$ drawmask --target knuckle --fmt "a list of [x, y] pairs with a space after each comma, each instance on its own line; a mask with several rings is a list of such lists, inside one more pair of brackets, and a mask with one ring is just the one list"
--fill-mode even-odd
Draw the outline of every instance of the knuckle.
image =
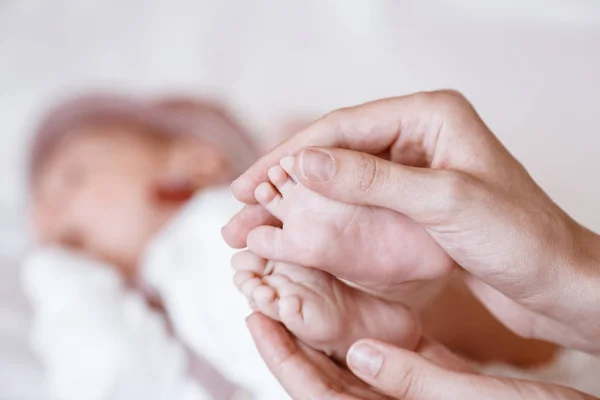
[[346, 136], [345, 122], [352, 111], [352, 108], [341, 108], [330, 112], [318, 120], [317, 124], [327, 128], [327, 129], [333, 136], [336, 140], [336, 146], [338, 146], [346, 141], [345, 134]]
[[331, 111], [324, 115], [321, 119], [322, 121], [331, 122], [338, 121], [340, 118], [341, 110], [337, 109], [332, 111]]
[[449, 89], [445, 90], [441, 90], [419, 93], [420, 99], [424, 106], [441, 111], [448, 114], [460, 112], [471, 108], [471, 104], [461, 92], [454, 90]]
[[323, 391], [319, 395], [311, 396], [311, 400], [314, 398], [316, 400], [348, 400], [355, 397], [348, 397], [348, 391], [345, 384], [337, 384], [331, 381], [326, 381]]
[[442, 90], [433, 92], [434, 101], [441, 106], [456, 108], [463, 108], [469, 105], [469, 102], [463, 94], [455, 90]]
[[358, 187], [362, 192], [370, 192], [383, 180], [382, 177], [383, 173], [375, 157], [364, 154], [361, 154], [360, 161], [358, 166], [355, 170]]
[[463, 103], [468, 103], [468, 101], [463, 93], [457, 90], [453, 89], [443, 89], [445, 90], [441, 90], [437, 91], [438, 95], [448, 102], [455, 102], [465, 104]]
[[452, 215], [464, 207], [467, 201], [472, 198], [474, 185], [472, 179], [466, 175], [447, 170], [446, 175], [442, 181], [443, 183], [440, 192], [441, 211], [447, 215]]
[[351, 110], [352, 109], [347, 107], [345, 108], [341, 108], [331, 111], [320, 119], [330, 125], [335, 126], [340, 125], [340, 124], [346, 117]]
[[[525, 381], [515, 380], [509, 379], [511, 380], [506, 380], [498, 381], [507, 386], [507, 389], [511, 391], [515, 399], [548, 398], [549, 393], [541, 386], [534, 384], [526, 383]], [[553, 398], [563, 398], [555, 392], [556, 397], [554, 397], [554, 394], [550, 394], [552, 399]]]
[[419, 398], [419, 396], [422, 392], [421, 387], [421, 381], [418, 373], [413, 366], [407, 366], [405, 370], [400, 373], [398, 377], [398, 389], [396, 394], [398, 398], [403, 399]]

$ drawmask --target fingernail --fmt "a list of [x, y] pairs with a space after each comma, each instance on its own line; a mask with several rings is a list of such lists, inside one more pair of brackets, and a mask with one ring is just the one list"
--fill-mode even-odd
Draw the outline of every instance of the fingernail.
[[293, 174], [295, 159], [293, 156], [286, 156], [280, 160], [280, 164], [282, 168], [286, 171], [295, 183], [298, 183], [297, 175]]
[[335, 162], [331, 154], [324, 151], [313, 149], [307, 149], [302, 151], [299, 158], [300, 164], [300, 170], [304, 178], [315, 181], [322, 182], [326, 181], [332, 178], [333, 174], [334, 174]]
[[377, 348], [367, 343], [360, 343], [350, 347], [348, 354], [348, 364], [350, 368], [364, 376], [373, 377], [379, 372], [383, 364], [384, 357], [382, 352]]
[[280, 161], [280, 164], [283, 169], [288, 171], [293, 169], [295, 161], [293, 156], [285, 156], [287, 157], [283, 157]]

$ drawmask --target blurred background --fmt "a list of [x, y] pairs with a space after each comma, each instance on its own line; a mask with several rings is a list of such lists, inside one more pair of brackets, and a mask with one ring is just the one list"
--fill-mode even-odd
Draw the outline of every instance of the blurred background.
[[280, 1], [135, 0], [73, 1], [0, 0], [0, 267], [0, 399], [40, 398], [40, 367], [27, 351], [28, 305], [19, 297], [18, 264], [29, 243], [25, 213], [27, 203], [25, 159], [32, 131], [46, 108], [68, 96], [90, 90], [115, 91], [137, 95], [199, 94], [223, 100], [267, 144], [275, 140], [269, 137], [278, 121], [299, 116], [316, 117], [332, 109], [409, 92], [440, 88], [455, 88], [467, 94], [491, 128], [557, 202], [583, 224], [600, 231], [600, 185], [597, 178], [600, 167], [600, 130], [597, 123], [600, 109], [600, 3], [592, 0], [449, 1], [334, 1], [328, 0]]

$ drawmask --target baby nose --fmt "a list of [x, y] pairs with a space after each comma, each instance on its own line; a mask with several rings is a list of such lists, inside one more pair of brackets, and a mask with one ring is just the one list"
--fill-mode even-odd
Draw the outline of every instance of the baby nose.
[[67, 248], [74, 250], [80, 251], [85, 249], [85, 244], [83, 236], [79, 231], [73, 229], [69, 229], [60, 233], [58, 240], [58, 244]]

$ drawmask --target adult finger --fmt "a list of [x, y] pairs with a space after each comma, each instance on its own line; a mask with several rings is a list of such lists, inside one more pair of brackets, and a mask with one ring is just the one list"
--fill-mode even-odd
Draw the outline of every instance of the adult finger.
[[[445, 91], [425, 92], [376, 101], [335, 111], [318, 120], [305, 129], [281, 144], [260, 159], [234, 182], [231, 187], [233, 193], [238, 200], [248, 204], [256, 203], [253, 193], [258, 184], [267, 180], [267, 170], [285, 156], [292, 155], [309, 146], [337, 147], [375, 154], [391, 151], [395, 162], [411, 165], [423, 165], [434, 159], [437, 142], [443, 127], [454, 126], [462, 133], [470, 132], [465, 121], [474, 121], [483, 125], [472, 107], [464, 97], [455, 91]], [[463, 142], [458, 138], [452, 138], [452, 145], [468, 153], [473, 157], [473, 152], [468, 151], [474, 141]]]
[[[278, 323], [259, 313], [255, 313], [247, 318], [246, 322], [261, 356], [270, 370], [291, 397], [296, 400], [322, 399], [339, 400], [358, 400], [359, 398], [343, 392], [341, 388], [329, 380], [327, 375], [319, 368], [317, 364], [306, 358], [298, 344], [284, 327]], [[332, 362], [329, 369], [336, 367]]]
[[518, 380], [493, 378], [486, 376], [447, 370], [415, 353], [372, 340], [361, 340], [354, 344], [348, 352], [348, 367], [360, 378], [383, 393], [398, 399], [423, 400], [451, 399], [472, 400], [492, 399], [499, 400], [567, 399], [590, 400], [594, 398], [564, 387]]
[[222, 228], [221, 233], [226, 243], [233, 248], [242, 248], [246, 247], [246, 239], [250, 231], [259, 226], [280, 226], [281, 222], [274, 217], [265, 209], [259, 205], [247, 205], [240, 211]]
[[281, 163], [292, 163], [296, 175], [300, 182], [312, 190], [326, 197], [352, 204], [377, 206], [400, 212], [423, 224], [438, 222], [450, 215], [456, 217], [456, 208], [465, 209], [465, 205], [473, 200], [477, 186], [475, 180], [460, 172], [405, 166], [371, 155], [355, 151], [331, 148], [308, 148], [301, 151], [297, 157], [286, 157]]

